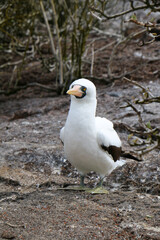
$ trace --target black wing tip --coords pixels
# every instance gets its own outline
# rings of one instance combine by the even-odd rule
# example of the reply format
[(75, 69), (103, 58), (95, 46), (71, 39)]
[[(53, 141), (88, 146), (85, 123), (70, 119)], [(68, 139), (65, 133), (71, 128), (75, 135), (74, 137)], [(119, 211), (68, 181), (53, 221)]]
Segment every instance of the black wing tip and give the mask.
[(123, 151), (121, 153), (121, 157), (122, 157), (134, 160), (138, 162), (142, 162), (143, 160), (144, 159), (138, 158), (138, 157), (133, 155), (132, 153)]
[(121, 155), (121, 147), (119, 147), (112, 145), (108, 146), (108, 147), (104, 145), (101, 145), (101, 147), (103, 150), (108, 152), (112, 157), (115, 163), (118, 159), (119, 161), (119, 159)]

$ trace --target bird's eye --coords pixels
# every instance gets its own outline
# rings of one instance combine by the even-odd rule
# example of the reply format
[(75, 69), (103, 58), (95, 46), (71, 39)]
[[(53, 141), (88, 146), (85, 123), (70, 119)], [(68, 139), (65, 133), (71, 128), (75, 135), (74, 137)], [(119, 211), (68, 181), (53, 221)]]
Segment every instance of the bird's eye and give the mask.
[(83, 86), (82, 85), (81, 90), (85, 93), (87, 89), (87, 88)]

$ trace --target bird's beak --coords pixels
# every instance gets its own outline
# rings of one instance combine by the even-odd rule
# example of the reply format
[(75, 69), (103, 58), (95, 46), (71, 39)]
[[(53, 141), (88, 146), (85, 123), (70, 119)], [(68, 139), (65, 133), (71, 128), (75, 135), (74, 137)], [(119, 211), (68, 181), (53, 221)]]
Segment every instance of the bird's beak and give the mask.
[(81, 97), (83, 93), (81, 90), (81, 86), (79, 85), (74, 85), (73, 88), (69, 89), (67, 92), (67, 94), (76, 96), (77, 97)]

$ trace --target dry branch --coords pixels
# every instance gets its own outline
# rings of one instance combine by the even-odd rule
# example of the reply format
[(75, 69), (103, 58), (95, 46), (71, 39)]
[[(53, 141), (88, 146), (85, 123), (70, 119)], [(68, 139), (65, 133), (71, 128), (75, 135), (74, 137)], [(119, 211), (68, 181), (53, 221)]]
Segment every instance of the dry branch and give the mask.
[[(137, 130), (130, 126), (124, 123), (120, 123), (120, 127), (123, 128), (125, 128), (128, 132), (133, 133), (142, 137), (147, 137), (155, 133), (160, 131), (160, 129), (159, 128), (155, 128), (150, 130), (149, 129), (146, 131), (141, 131)], [(123, 108), (126, 107), (125, 105)]]
[(58, 44), (59, 60), (59, 75), (60, 80), (59, 82), (61, 86), (63, 83), (63, 60), (62, 53), (61, 40), (59, 30), (58, 23), (58, 19), (57, 12), (56, 12), (54, 0), (51, 0), (52, 9), (53, 11), (55, 24), (57, 37)]
[(146, 31), (151, 34), (149, 35), (153, 37), (152, 38), (150, 41), (146, 42), (144, 40), (140, 40), (142, 41), (137, 45), (142, 46), (147, 45), (153, 43), (155, 41), (160, 41), (160, 29), (159, 24), (157, 24), (153, 22), (154, 23), (150, 22), (146, 22), (148, 23), (141, 22), (137, 20), (136, 15), (133, 16), (128, 20), (124, 22), (130, 22), (134, 23), (139, 26), (146, 28)]
[(18, 86), (11, 89), (6, 90), (8, 91), (2, 90), (0, 90), (0, 94), (2, 94), (7, 95), (7, 96), (15, 93), (23, 89), (26, 89), (30, 87), (35, 87), (35, 86), (39, 87), (48, 91), (55, 92), (57, 92), (57, 88), (48, 87), (48, 86), (34, 82), (27, 84), (23, 86)]
[(94, 62), (94, 58), (95, 54), (94, 49), (94, 44), (92, 44), (92, 48), (91, 49), (92, 53), (91, 64), (90, 72), (91, 76), (93, 76)]
[(103, 18), (104, 17), (103, 19), (96, 15), (97, 20), (99, 17), (101, 21), (105, 21), (111, 19), (115, 19), (115, 18), (123, 16), (129, 13), (145, 9), (150, 9), (155, 12), (159, 12), (160, 10), (160, 5), (159, 3), (149, 4), (149, 1), (144, 2), (147, 4), (139, 6), (138, 7), (134, 7), (133, 2), (132, 0), (131, 4), (131, 8), (126, 10), (113, 15), (108, 15), (104, 13), (105, 12), (93, 6), (90, 6), (91, 13), (93, 16), (93, 14), (92, 10), (93, 11), (100, 14)]
[(146, 126), (143, 121), (141, 114), (141, 110), (140, 112), (130, 101), (126, 100), (127, 104), (125, 107), (131, 107), (137, 115), (139, 120), (140, 126), (145, 130), (147, 130)]
[(157, 142), (155, 142), (152, 146), (148, 147), (147, 147), (144, 149), (142, 149), (138, 150), (140, 156), (144, 155), (152, 151), (160, 146), (160, 144), (158, 140)]
[(135, 103), (138, 104), (147, 104), (155, 102), (160, 103), (160, 96), (157, 97), (149, 98), (142, 100), (136, 100)]
[(23, 224), (19, 225), (15, 224), (17, 225), (13, 224), (9, 223), (10, 222), (5, 222), (5, 224), (13, 228), (21, 228), (19, 227), (25, 228), (25, 225)]
[(150, 90), (145, 88), (145, 87), (140, 84), (137, 82), (126, 77), (125, 77), (122, 79), (132, 84), (133, 85), (137, 86), (143, 90), (145, 92), (149, 94), (147, 95), (151, 95), (149, 96), (154, 97)]
[[(131, 74), (131, 73), (136, 71), (135, 69), (132, 71), (128, 73), (125, 73), (117, 77), (112, 74), (111, 68), (112, 62), (118, 47), (120, 46), (118, 45), (125, 44), (125, 47), (129, 41), (134, 38), (140, 34), (144, 33), (145, 32), (147, 31), (144, 29), (140, 31), (136, 33), (131, 34), (125, 38), (121, 40), (118, 40), (116, 45), (114, 47), (111, 54), (107, 68), (108, 68), (108, 72), (109, 78), (114, 79), (114, 78), (118, 79), (119, 77), (119, 79), (127, 75), (127, 74)], [(138, 66), (137, 70), (141, 67), (139, 66)]]
[[(154, 149), (159, 148), (160, 144), (160, 129), (157, 127), (153, 129), (152, 128), (150, 124), (151, 123), (144, 123), (143, 119), (142, 118), (141, 113), (131, 102), (127, 100), (127, 105), (123, 107), (131, 107), (138, 117), (140, 126), (142, 127), (142, 131), (139, 131), (125, 124), (122, 125), (127, 129), (127, 130), (133, 134), (138, 135), (139, 135), (144, 138), (145, 137), (150, 140), (150, 144), (148, 147), (148, 140), (145, 144), (144, 148), (139, 149), (139, 148), (135, 150), (141, 156), (153, 150)], [(143, 92), (147, 94), (143, 95), (146, 97), (142, 100), (138, 100), (134, 101), (134, 104), (148, 104), (154, 102), (160, 102), (160, 97), (153, 97), (153, 95), (150, 90), (145, 88), (145, 87), (138, 83), (134, 81), (127, 78), (123, 78), (123, 79), (136, 86), (137, 86), (142, 89)], [(150, 96), (152, 97), (149, 97)]]
[(57, 61), (59, 60), (57, 56), (56, 50), (55, 47), (54, 42), (51, 31), (50, 26), (48, 22), (47, 16), (44, 8), (43, 2), (44, 1), (40, 0), (40, 4), (43, 15), (47, 29), (48, 32), (51, 45), (52, 52)]

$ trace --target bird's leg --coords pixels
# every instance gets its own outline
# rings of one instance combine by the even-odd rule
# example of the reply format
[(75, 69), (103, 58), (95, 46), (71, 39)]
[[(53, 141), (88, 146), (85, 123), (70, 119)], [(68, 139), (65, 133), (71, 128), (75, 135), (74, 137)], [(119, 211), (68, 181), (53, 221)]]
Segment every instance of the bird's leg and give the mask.
[(84, 182), (84, 175), (81, 175), (80, 178), (80, 185), (83, 189), (84, 185), (85, 187)]
[(102, 185), (103, 185), (103, 181), (104, 177), (101, 177), (99, 182), (95, 188), (93, 189), (87, 190), (86, 192), (93, 194), (108, 194), (109, 192), (105, 189), (104, 189)]
[(74, 188), (75, 190), (84, 191), (88, 190), (90, 188), (85, 187), (84, 180), (85, 176), (84, 175), (80, 175), (80, 186), (77, 186)]
[(62, 188), (58, 188), (58, 190), (70, 190), (85, 191), (90, 189), (86, 187), (85, 186), (84, 181), (84, 177), (86, 176), (82, 175), (80, 177), (80, 185), (76, 186), (78, 185), (70, 185), (66, 187)]
[(98, 182), (97, 187), (102, 187), (103, 183), (103, 181), (104, 177), (101, 177), (99, 183)]

